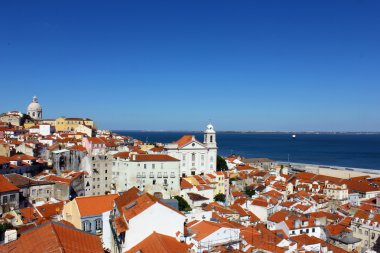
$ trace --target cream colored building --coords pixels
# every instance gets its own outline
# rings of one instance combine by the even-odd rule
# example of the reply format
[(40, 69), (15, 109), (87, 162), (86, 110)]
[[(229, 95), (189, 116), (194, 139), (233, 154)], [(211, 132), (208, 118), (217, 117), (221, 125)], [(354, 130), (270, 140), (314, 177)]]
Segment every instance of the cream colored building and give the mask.
[(110, 217), (110, 212), (113, 208), (114, 204), (114, 199), (119, 196), (116, 194), (108, 194), (110, 195), (105, 195), (82, 197), (78, 197), (71, 201), (65, 204), (63, 210), (63, 219), (73, 224), (76, 228), (101, 237), (104, 249), (111, 249), (111, 230), (109, 221)]
[(328, 197), (334, 200), (342, 201), (344, 202), (348, 200), (348, 189), (346, 184), (338, 183), (327, 182), (325, 185), (325, 188), (323, 189), (323, 193)]
[(380, 219), (380, 214), (375, 214), (374, 216), (372, 213), (368, 219), (363, 219), (356, 217), (352, 219), (350, 228), (353, 232), (353, 236), (362, 240), (360, 246), (355, 250), (358, 250), (358, 252), (364, 252), (365, 250), (372, 249), (372, 248), (376, 243), (376, 241), (380, 235), (380, 223), (376, 222)]
[(94, 122), (90, 119), (86, 118), (68, 118), (60, 117), (55, 120), (55, 123), (56, 131), (73, 131), (80, 125), (86, 125), (91, 127), (92, 128), (96, 127), (95, 126)]
[(142, 191), (152, 194), (160, 192), (164, 198), (167, 198), (178, 195), (180, 191), (180, 164), (179, 160), (167, 155), (159, 154), (130, 154), (127, 152), (121, 152), (114, 155), (114, 159), (112, 169), (113, 182), (117, 191), (122, 192), (126, 191), (133, 187), (135, 187)]

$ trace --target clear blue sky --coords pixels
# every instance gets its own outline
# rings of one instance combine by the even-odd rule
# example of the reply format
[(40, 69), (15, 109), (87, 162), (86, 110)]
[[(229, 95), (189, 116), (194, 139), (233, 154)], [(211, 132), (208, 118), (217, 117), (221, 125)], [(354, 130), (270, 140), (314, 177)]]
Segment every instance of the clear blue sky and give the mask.
[(46, 118), (62, 116), (92, 117), (101, 128), (159, 130), (200, 130), (211, 120), (217, 130), (313, 130), (380, 131), (380, 1), (330, 1), (239, 0), (158, 1), (32, 1), (2, 0), (0, 4), (0, 111), (25, 110), (33, 95), (38, 96)]

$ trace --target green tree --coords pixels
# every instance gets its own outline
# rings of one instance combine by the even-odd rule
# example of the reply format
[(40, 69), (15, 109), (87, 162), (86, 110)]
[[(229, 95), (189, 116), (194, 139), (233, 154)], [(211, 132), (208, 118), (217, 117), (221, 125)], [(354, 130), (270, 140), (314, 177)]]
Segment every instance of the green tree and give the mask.
[(0, 233), (3, 232), (4, 232), (8, 229), (12, 228), (12, 225), (9, 223), (0, 223)]
[(225, 159), (222, 159), (224, 158), (218, 155), (217, 158), (217, 171), (224, 171), (228, 170), (228, 167), (226, 162)]
[(183, 211), (185, 212), (193, 210), (191, 208), (185, 199), (180, 196), (175, 196), (174, 198), (178, 201), (179, 211)]
[(255, 190), (253, 189), (251, 188), (253, 187), (246, 186), (245, 189), (245, 194), (249, 196), (250, 197), (251, 197), (255, 194)]
[(217, 201), (221, 202), (225, 202), (226, 198), (226, 195), (221, 193), (220, 193), (216, 195), (215, 194), (214, 200)]

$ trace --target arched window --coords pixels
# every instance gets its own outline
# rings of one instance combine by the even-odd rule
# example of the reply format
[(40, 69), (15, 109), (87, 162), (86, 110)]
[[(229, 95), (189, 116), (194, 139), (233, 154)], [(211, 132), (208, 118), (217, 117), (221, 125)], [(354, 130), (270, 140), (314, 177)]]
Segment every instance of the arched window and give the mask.
[(35, 116), (35, 112), (33, 112), (33, 118)]
[(213, 136), (211, 134), (210, 139), (210, 143), (214, 142), (213, 141)]
[(192, 156), (192, 161), (194, 162), (196, 157), (195, 153), (193, 153)]

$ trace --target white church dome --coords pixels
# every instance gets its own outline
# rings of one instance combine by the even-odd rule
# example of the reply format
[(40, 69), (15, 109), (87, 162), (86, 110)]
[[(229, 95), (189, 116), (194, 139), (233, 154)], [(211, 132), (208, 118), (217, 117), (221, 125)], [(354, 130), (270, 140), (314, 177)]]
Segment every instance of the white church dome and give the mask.
[(215, 131), (213, 125), (210, 123), (209, 123), (206, 128), (205, 133), (215, 133)]
[(38, 102), (38, 100), (36, 96), (34, 96), (32, 102), (28, 105), (27, 110), (28, 112), (33, 111), (40, 112), (42, 111), (42, 107), (41, 106)]

